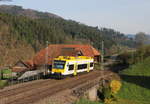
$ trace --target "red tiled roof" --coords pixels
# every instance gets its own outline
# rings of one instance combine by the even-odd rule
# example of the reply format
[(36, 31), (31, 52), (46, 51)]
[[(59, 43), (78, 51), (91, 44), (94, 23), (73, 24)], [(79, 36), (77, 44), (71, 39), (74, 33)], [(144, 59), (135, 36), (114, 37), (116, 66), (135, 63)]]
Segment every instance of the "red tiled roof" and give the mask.
[(27, 66), (31, 68), (34, 67), (34, 63), (33, 60), (29, 60), (25, 62), (23, 62), (27, 65), (29, 65)]
[(50, 45), (46, 48), (37, 53), (35, 57), (33, 59), (33, 63), (36, 65), (41, 65), (46, 63), (46, 57), (48, 57), (48, 59), (47, 59), (49, 64), (51, 64), (53, 58), (55, 58), (59, 56), (65, 55), (70, 56), (76, 56), (77, 54), (77, 52), (81, 52), (84, 56), (94, 57), (95, 56), (99, 56), (100, 54), (97, 50), (90, 45), (67, 45), (61, 44), (58, 44), (54, 45)]

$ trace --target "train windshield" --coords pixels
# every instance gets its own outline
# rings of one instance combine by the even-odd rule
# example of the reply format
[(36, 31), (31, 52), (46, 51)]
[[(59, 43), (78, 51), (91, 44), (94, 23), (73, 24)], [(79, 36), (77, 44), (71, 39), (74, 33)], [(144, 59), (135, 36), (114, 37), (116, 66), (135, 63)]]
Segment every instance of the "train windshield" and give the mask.
[(54, 67), (52, 68), (59, 69), (64, 69), (64, 68), (66, 61), (54, 60)]

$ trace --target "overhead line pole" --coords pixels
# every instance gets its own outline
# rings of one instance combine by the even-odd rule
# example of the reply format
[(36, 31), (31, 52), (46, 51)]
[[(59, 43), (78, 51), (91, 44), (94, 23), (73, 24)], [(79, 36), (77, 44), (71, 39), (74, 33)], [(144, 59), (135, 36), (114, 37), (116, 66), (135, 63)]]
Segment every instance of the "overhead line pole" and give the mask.
[(103, 67), (104, 59), (104, 41), (102, 39), (101, 46), (101, 52), (102, 50), (101, 55), (101, 70), (104, 70), (104, 65)]
[(46, 74), (48, 63), (48, 46), (49, 42), (47, 40), (46, 42), (46, 48), (45, 61), (45, 76)]

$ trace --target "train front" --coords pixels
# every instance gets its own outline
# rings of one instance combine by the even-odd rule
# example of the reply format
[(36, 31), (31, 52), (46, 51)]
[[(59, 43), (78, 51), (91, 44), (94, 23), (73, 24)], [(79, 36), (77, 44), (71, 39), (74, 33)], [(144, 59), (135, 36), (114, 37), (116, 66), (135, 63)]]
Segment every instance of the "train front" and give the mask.
[(52, 77), (59, 78), (63, 78), (64, 76), (66, 65), (66, 60), (62, 60), (62, 59), (55, 58), (53, 62), (52, 69), (52, 73), (51, 71)]

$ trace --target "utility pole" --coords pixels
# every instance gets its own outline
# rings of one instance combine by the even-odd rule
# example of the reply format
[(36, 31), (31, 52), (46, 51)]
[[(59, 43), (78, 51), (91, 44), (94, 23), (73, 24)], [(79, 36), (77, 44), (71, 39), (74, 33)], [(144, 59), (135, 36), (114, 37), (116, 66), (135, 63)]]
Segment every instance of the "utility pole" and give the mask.
[(49, 42), (47, 40), (46, 43), (46, 48), (45, 61), (45, 75), (46, 75), (48, 64), (48, 46)]
[(104, 59), (104, 41), (102, 39), (101, 48), (101, 70), (104, 70), (104, 65), (103, 67)]

